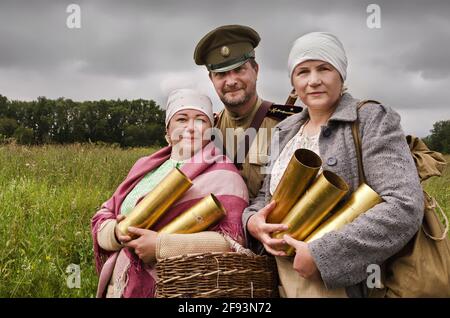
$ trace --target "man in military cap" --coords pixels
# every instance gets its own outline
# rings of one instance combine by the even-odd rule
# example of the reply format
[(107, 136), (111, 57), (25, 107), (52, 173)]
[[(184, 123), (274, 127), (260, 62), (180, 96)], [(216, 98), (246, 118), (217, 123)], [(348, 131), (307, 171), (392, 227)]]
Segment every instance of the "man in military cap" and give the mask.
[[(300, 111), (300, 107), (277, 105), (267, 101), (263, 101), (258, 95), (256, 87), (259, 66), (255, 60), (255, 53), (254, 48), (260, 43), (260, 37), (256, 31), (249, 27), (240, 25), (225, 25), (212, 30), (201, 39), (195, 48), (194, 59), (197, 65), (205, 65), (209, 73), (210, 78), (218, 95), (225, 107), (216, 117), (215, 126), (221, 130), (223, 146), (227, 146), (227, 153), (235, 162), (240, 171), (247, 185), (251, 199), (256, 197), (264, 179), (264, 175), (261, 168), (268, 162), (268, 150), (272, 134), (272, 129), (277, 123), (291, 114)], [(234, 139), (230, 143), (230, 138)]]

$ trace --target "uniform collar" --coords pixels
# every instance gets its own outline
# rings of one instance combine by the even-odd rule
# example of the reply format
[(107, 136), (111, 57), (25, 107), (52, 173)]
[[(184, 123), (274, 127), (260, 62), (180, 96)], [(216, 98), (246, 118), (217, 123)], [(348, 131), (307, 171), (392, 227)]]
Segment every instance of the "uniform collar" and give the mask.
[(249, 120), (253, 119), (254, 115), (255, 114), (262, 103), (262, 99), (258, 96), (256, 102), (248, 113), (244, 115), (240, 116), (238, 116), (234, 113), (230, 111), (225, 108), (224, 111), (230, 119), (236, 122), (238, 127), (239, 126), (244, 126)]

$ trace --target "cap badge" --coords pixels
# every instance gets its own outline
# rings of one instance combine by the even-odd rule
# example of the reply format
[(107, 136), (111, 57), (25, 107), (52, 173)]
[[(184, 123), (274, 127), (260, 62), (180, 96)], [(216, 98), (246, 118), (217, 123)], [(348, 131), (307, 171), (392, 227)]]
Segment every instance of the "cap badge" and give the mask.
[(224, 57), (228, 57), (230, 54), (230, 50), (228, 46), (223, 46), (220, 51), (221, 55)]

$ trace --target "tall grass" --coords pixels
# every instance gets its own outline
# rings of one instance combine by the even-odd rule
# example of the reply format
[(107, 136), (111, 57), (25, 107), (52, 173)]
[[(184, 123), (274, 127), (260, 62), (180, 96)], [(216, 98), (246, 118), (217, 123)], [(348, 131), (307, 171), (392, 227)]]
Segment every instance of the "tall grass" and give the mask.
[[(128, 172), (133, 163), (140, 157), (152, 153), (155, 149), (125, 149), (84, 145), (28, 147), (12, 145), (0, 147), (0, 287), (0, 297), (95, 297), (97, 278), (93, 262), (92, 242), (90, 232), (90, 219), (101, 204), (110, 197), (112, 193)], [(81, 275), (80, 288), (69, 288), (67, 282), (70, 273), (65, 273), (70, 264), (80, 265)]]
[[(98, 280), (94, 267), (91, 235), (90, 230), (90, 219), (101, 204), (110, 197), (113, 192), (126, 175), (134, 162), (140, 157), (152, 153), (155, 149), (138, 148), (125, 150), (119, 148), (85, 145), (26, 147), (14, 145), (0, 146), (0, 297), (94, 297)], [(443, 177), (434, 178), (427, 182), (426, 187), (430, 194), (434, 195), (446, 212), (450, 212), (450, 169), (447, 169)], [(81, 283), (80, 288), (68, 288), (67, 281), (69, 274), (65, 271), (70, 264), (80, 265)], [(450, 156), (445, 156), (448, 162)]]
[[(448, 165), (444, 172), (442, 177), (434, 177), (426, 181), (424, 186), (426, 191), (436, 199), (438, 203), (444, 211), (450, 220), (450, 168)], [(445, 160), (449, 166), (450, 162), (450, 155), (446, 155)]]

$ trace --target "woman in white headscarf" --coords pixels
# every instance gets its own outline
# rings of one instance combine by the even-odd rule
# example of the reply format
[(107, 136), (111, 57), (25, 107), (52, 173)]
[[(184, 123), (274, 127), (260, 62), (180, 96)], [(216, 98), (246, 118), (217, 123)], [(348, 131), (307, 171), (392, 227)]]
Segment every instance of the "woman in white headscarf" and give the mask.
[[(256, 248), (259, 240), (268, 252), (276, 256), (280, 277), (282, 295), (289, 297), (360, 297), (372, 294), (373, 290), (369, 290), (366, 283), (369, 264), (382, 264), (405, 245), (419, 229), (423, 215), (423, 196), (416, 169), (400, 124), (400, 117), (391, 107), (374, 103), (367, 104), (357, 111), (358, 100), (345, 91), (344, 85), (347, 75), (347, 58), (342, 44), (334, 34), (314, 31), (299, 38), (294, 43), (288, 59), (288, 68), (291, 83), (296, 93), (306, 107), (304, 111), (285, 120), (277, 126), (279, 147), (272, 146), (271, 149), (279, 149), (280, 153), (271, 155), (272, 172), (266, 178), (259, 195), (244, 212), (243, 222), (249, 244)], [(323, 161), (323, 168), (334, 172), (345, 180), (352, 192), (359, 186), (358, 163), (351, 127), (358, 118), (362, 145), (363, 166), (368, 185), (380, 195), (383, 201), (372, 208), (338, 231), (331, 232), (309, 243), (296, 240), (286, 234), (282, 239), (271, 239), (271, 233), (286, 229), (283, 224), (266, 224), (266, 218), (275, 205), (271, 198), (295, 150), (299, 148), (307, 148), (317, 153)], [(281, 247), (285, 244), (295, 247), (296, 254), (294, 258), (285, 257)]]
[[(212, 104), (209, 97), (190, 89), (180, 89), (172, 92), (168, 98), (166, 114), (166, 137), (170, 145), (151, 155), (139, 159), (130, 170), (126, 178), (118, 187), (110, 199), (104, 202), (91, 221), (96, 267), (99, 274), (98, 297), (154, 297), (157, 280), (155, 266), (157, 260), (177, 255), (193, 253), (229, 251), (243, 242), (241, 218), (243, 209), (248, 205), (248, 194), (246, 185), (232, 161), (222, 155), (221, 151), (215, 147), (208, 136), (208, 130), (213, 126), (213, 117)], [(128, 215), (144, 196), (148, 193), (174, 168), (179, 168), (193, 183), (192, 187), (170, 207), (151, 229), (144, 229), (129, 227), (128, 231), (135, 235), (134, 239), (121, 233), (116, 225)], [(214, 193), (228, 214), (209, 230), (192, 234), (163, 234), (156, 232), (211, 193)]]

